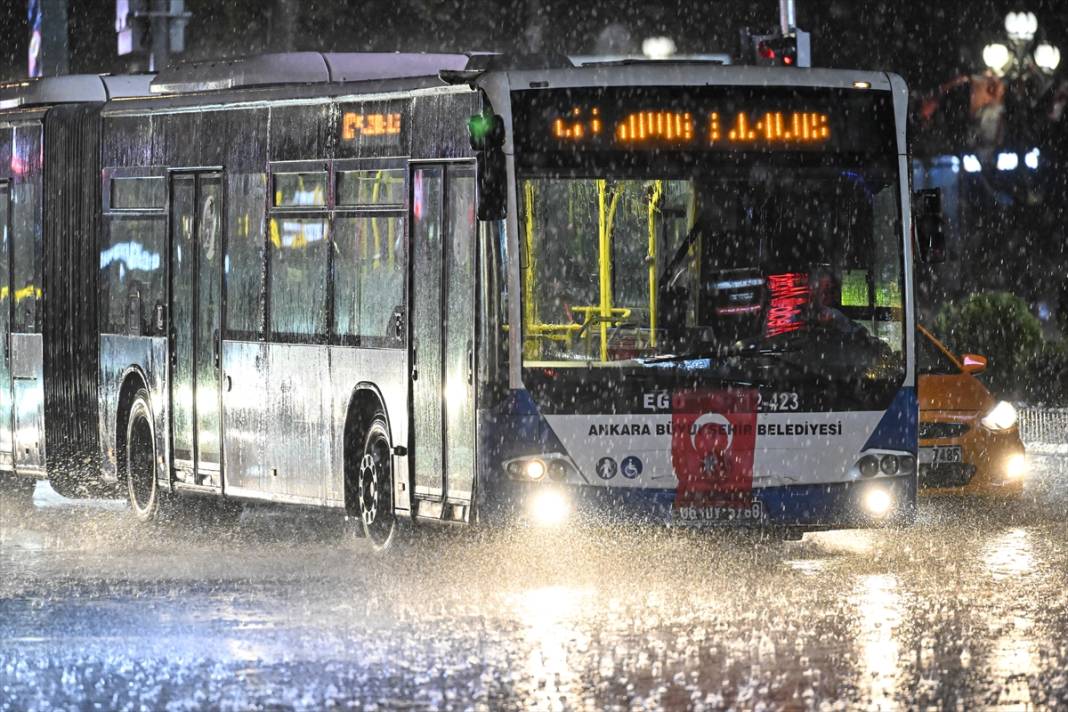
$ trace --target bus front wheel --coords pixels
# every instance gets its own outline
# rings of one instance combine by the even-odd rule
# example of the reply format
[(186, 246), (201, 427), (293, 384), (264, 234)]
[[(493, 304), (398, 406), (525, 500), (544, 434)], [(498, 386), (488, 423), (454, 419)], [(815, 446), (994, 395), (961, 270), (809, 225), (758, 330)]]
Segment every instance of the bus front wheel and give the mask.
[(156, 519), (159, 513), (161, 493), (158, 484), (155, 467), (156, 456), (154, 430), (148, 392), (143, 388), (136, 392), (130, 408), (127, 424), (126, 437), (126, 469), (127, 491), (131, 508), (138, 520), (142, 522), (150, 522)]
[(389, 547), (395, 537), (397, 524), (393, 506), (392, 486), (393, 482), (392, 449), (384, 416), (379, 412), (373, 418), (366, 434), (362, 456), (359, 465), (357, 487), (360, 522), (364, 534), (376, 550), (383, 550)]

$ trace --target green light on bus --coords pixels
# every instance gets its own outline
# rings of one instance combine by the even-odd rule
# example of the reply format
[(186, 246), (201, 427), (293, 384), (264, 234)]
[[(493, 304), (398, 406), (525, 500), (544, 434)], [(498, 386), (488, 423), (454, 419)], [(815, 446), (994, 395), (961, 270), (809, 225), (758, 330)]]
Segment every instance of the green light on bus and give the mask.
[(480, 113), (471, 116), (468, 121), (469, 136), (472, 149), (479, 151), (483, 151), (491, 147), (499, 147), (503, 142), (504, 135), (503, 126), (503, 121), (499, 115), (487, 113)]
[(483, 114), (475, 114), (468, 119), (468, 127), (472, 142), (478, 141), (480, 143), (484, 142), (486, 137), (489, 133), (492, 123), (491, 117)]

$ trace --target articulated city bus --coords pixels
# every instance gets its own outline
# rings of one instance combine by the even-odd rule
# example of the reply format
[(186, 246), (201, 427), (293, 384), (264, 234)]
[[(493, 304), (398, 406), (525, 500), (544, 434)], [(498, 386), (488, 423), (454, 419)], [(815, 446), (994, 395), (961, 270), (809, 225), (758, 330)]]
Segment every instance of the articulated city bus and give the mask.
[(344, 508), (378, 547), (411, 522), (562, 521), (585, 514), (692, 525), (753, 525), (795, 531), (909, 521), (915, 504), (917, 421), (904, 83), (884, 73), (719, 66), (706, 63), (510, 63), (506, 57), (300, 53), (185, 66), (159, 74), (148, 97), (109, 101), (102, 110), (100, 173), (98, 443), (103, 479), (126, 486), (135, 514), (148, 521), (176, 494)]

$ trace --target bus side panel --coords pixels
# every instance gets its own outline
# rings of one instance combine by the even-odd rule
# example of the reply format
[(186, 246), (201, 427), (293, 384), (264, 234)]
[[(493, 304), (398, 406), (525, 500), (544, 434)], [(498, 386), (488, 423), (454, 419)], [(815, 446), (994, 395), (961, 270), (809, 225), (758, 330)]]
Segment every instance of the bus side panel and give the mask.
[(265, 402), (266, 410), (263, 415), (267, 431), (266, 463), (277, 483), (272, 491), (281, 495), (280, 499), (309, 503), (323, 503), (324, 483), (330, 475), (331, 450), (333, 439), (329, 416), (329, 352), (321, 344), (271, 343), (264, 348), (267, 354)]
[(16, 471), (20, 474), (44, 475), (45, 458), (43, 390), (43, 342), (40, 334), (14, 333), (11, 337), (11, 374), (13, 386), (14, 412), (14, 460)]
[[(125, 378), (137, 375), (146, 379), (152, 407), (158, 456), (169, 462), (169, 423), (168, 405), (164, 379), (167, 349), (166, 337), (135, 336), (107, 334), (100, 336), (100, 405), (101, 409), (99, 436), (103, 459), (102, 470), (106, 480), (115, 481), (124, 468), (118, 462), (118, 434), (125, 431), (127, 423), (119, 420), (118, 413), (121, 388)], [(158, 474), (161, 479), (168, 479), (166, 469), (161, 467)]]
[(100, 104), (56, 107), (48, 112), (45, 125), (44, 266), (43, 271), (44, 405), (49, 474), (63, 473), (83, 479), (98, 472), (97, 452), (99, 314), (98, 285), (100, 238)]
[(224, 341), (222, 348), (223, 365), (225, 376), (223, 389), (224, 433), (223, 454), (226, 492), (237, 490), (244, 496), (271, 493), (278, 484), (266, 462), (268, 424), (266, 420), (270, 411), (267, 383), (267, 345), (261, 342)]
[[(327, 499), (344, 501), (344, 430), (349, 404), (357, 385), (364, 383), (374, 384), (382, 399), (393, 445), (402, 445), (408, 443), (408, 419), (407, 384), (408, 362), (406, 349), (362, 349), (347, 347), (331, 347), (330, 352), (332, 407), (332, 424), (334, 428), (332, 474), (328, 484)], [(407, 489), (407, 463), (395, 462), (394, 473), (401, 476), (394, 483), (395, 504), (399, 510), (409, 509), (409, 493)]]

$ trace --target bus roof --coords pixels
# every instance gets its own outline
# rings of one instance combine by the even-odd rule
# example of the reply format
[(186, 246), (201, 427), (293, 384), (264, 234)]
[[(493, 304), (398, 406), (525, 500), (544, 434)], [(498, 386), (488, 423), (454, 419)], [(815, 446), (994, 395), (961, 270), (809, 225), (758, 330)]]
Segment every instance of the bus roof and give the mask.
[(162, 71), (152, 83), (151, 91), (155, 94), (166, 94), (209, 91), (269, 85), (339, 83), (436, 76), (441, 70), (464, 70), (468, 65), (471, 56), (464, 54), (393, 53), (344, 53), (294, 52), (267, 54), (238, 58), (185, 63)]
[(677, 57), (666, 60), (644, 60), (632, 57), (556, 56), (531, 56), (488, 53), (419, 53), (381, 52), (347, 53), (295, 52), (185, 63), (161, 71), (151, 83), (151, 92), (155, 97), (273, 86), (311, 86), (441, 77), (447, 83), (481, 84), (492, 76), (505, 74), (511, 89), (627, 85), (697, 85), (714, 84), (856, 87), (889, 90), (893, 81), (886, 73), (872, 71), (759, 67), (729, 64), (729, 56), (720, 54)]
[(696, 62), (651, 60), (646, 62), (637, 62), (614, 64), (592, 64), (566, 69), (506, 71), (511, 90), (600, 86), (657, 85), (661, 86), (702, 85), (782, 86), (844, 88), (857, 88), (890, 90), (894, 81), (886, 72), (835, 69), (771, 67), (744, 65), (726, 65), (705, 61)]
[(19, 107), (82, 102), (105, 102), (114, 98), (144, 96), (148, 95), (152, 74), (112, 75), (79, 74), (24, 80), (0, 85), (0, 109), (10, 109)]

